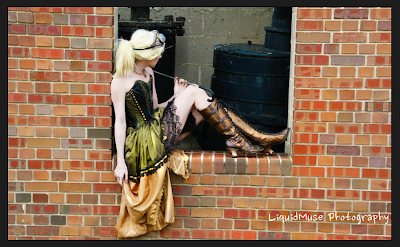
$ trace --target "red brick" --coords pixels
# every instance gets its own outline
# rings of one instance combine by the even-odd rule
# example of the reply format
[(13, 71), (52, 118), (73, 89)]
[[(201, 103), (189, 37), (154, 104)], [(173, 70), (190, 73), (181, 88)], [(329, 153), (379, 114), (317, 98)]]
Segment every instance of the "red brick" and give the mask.
[(230, 239), (247, 240), (256, 240), (257, 238), (257, 231), (240, 231), (230, 230), (226, 230), (225, 233), (225, 239)]
[(85, 25), (86, 23), (86, 15), (70, 15), (70, 25)]
[(57, 226), (27, 226), (27, 234), (32, 235), (58, 235), (59, 233), (59, 227)]
[(8, 35), (8, 45), (14, 45), (18, 46), (19, 44), (19, 36), (13, 35)]
[(296, 40), (297, 42), (312, 43), (321, 43), (330, 42), (330, 40), (331, 34), (327, 32), (297, 32), (296, 36)]
[(199, 229), (196, 229), (192, 230), (192, 238), (197, 239), (223, 239), (223, 230), (207, 230)]
[(391, 79), (366, 79), (366, 88), (391, 88)]
[(98, 71), (107, 72), (111, 72), (112, 67), (111, 62), (88, 62), (87, 69), (88, 67), (88, 71)]
[(8, 24), (8, 33), (17, 34), (22, 34), (26, 33), (26, 25), (24, 24)]
[(70, 40), (69, 38), (59, 37), (54, 37), (54, 47), (56, 47), (69, 48), (70, 46)]
[(335, 9), (334, 12), (334, 18), (337, 19), (368, 19), (368, 9)]
[(41, 191), (46, 192), (57, 191), (58, 186), (56, 182), (25, 182), (25, 191)]
[(112, 26), (113, 24), (113, 16), (96, 16), (88, 15), (87, 18), (87, 25), (93, 25), (108, 26)]
[(8, 102), (15, 102), (22, 103), (27, 102), (27, 94), (25, 93), (8, 93)]
[(23, 23), (33, 23), (34, 18), (32, 13), (27, 13), (22, 12), (18, 13), (18, 22)]
[(301, 66), (296, 66), (295, 69), (295, 76), (308, 76), (319, 77), (321, 72), (321, 67), (309, 67), (305, 66), (299, 67)]
[(367, 33), (361, 32), (346, 32), (344, 33), (333, 33), (333, 42), (339, 42), (352, 43), (356, 42), (357, 43), (365, 43), (367, 40)]
[(40, 24), (51, 24), (52, 20), (52, 15), (47, 13), (35, 13), (35, 23)]
[(371, 9), (371, 19), (391, 19), (391, 8), (381, 8), (379, 9)]
[(43, 36), (40, 36), (36, 37), (36, 46), (41, 47), (52, 47), (52, 37), (46, 37), (48, 36), (41, 37)]
[(391, 31), (391, 21), (378, 21), (378, 30), (383, 31)]
[(95, 49), (112, 49), (113, 47), (113, 41), (112, 39), (108, 39), (104, 38), (105, 39), (97, 38), (92, 38), (94, 39), (89, 39), (87, 44), (88, 48)]
[(57, 49), (39, 48), (31, 48), (31, 57), (34, 58), (45, 58), (60, 59), (64, 58), (64, 50), (62, 49)]
[(321, 52), (322, 44), (296, 44), (296, 51), (297, 53), (310, 54), (315, 53), (320, 54)]
[(43, 59), (45, 60), (36, 60), (37, 65), (37, 69), (40, 70), (51, 70), (53, 65), (51, 64), (53, 64), (51, 60)]
[(110, 51), (96, 51), (96, 60), (111, 61), (112, 59), (112, 52)]
[(296, 111), (294, 115), (294, 120), (299, 121), (315, 121), (319, 120), (319, 113), (317, 112), (300, 112)]
[(94, 8), (92, 7), (64, 7), (64, 12), (67, 13), (71, 13), (88, 14), (93, 14), (94, 12)]
[(70, 69), (73, 71), (85, 71), (86, 69), (86, 62), (84, 61), (71, 61), (69, 62), (70, 66)]
[(325, 154), (325, 146), (323, 145), (304, 145), (294, 144), (293, 147), (294, 152), (297, 154)]
[(118, 206), (93, 206), (93, 214), (96, 215), (100, 214), (101, 215), (118, 215), (119, 213), (120, 207)]
[(319, 99), (320, 91), (319, 89), (295, 89), (294, 94), (296, 99)]
[(18, 59), (10, 59), (9, 57), (8, 62), (8, 69), (18, 69)]
[(62, 81), (71, 82), (94, 82), (95, 80), (95, 75), (94, 73), (82, 72), (62, 72)]
[(12, 47), (8, 47), (8, 56), (11, 57), (29, 57), (29, 48)]
[(372, 66), (391, 65), (391, 56), (367, 56), (367, 66)]
[(91, 183), (79, 183), (63, 182), (61, 183), (60, 181), (59, 186), (59, 191), (62, 192), (83, 192), (90, 193), (91, 191)]
[(331, 19), (332, 11), (331, 9), (312, 8), (300, 8), (296, 11), (298, 11), (298, 15), (297, 13), (299, 19)]
[(310, 31), (322, 31), (323, 29), (324, 24), (323, 21), (311, 21), (297, 20), (297, 24), (296, 26), (297, 30)]
[(323, 55), (296, 55), (296, 64), (303, 65), (328, 65), (329, 63), (329, 56)]
[(94, 126), (94, 122), (93, 118), (81, 117), (62, 117), (61, 120), (61, 126), (75, 127), (84, 126), (89, 127)]
[(19, 45), (22, 46), (35, 46), (35, 37), (31, 36), (19, 36)]
[(104, 14), (113, 15), (114, 11), (113, 7), (96, 7), (96, 14)]
[(95, 35), (95, 28), (93, 27), (72, 26), (62, 26), (61, 34), (64, 36), (71, 36), (90, 37), (94, 37)]
[(372, 43), (391, 43), (391, 32), (382, 32), (384, 33), (378, 32), (372, 32), (370, 33), (369, 42)]
[(96, 193), (117, 193), (121, 191), (121, 187), (119, 184), (115, 183), (94, 183), (93, 186), (93, 192)]
[(50, 83), (35, 83), (35, 91), (38, 92), (43, 92), (50, 93), (50, 89), (51, 87)]
[(340, 31), (341, 27), (341, 21), (330, 21), (326, 20), (325, 23), (325, 30), (330, 31)]
[(295, 123), (293, 130), (297, 132), (326, 132), (326, 123)]
[(28, 25), (28, 34), (39, 35), (51, 35), (49, 36), (56, 35), (60, 35), (61, 33), (61, 28), (60, 26), (50, 25)]
[(358, 31), (359, 29), (359, 22), (357, 19), (356, 21), (350, 20), (345, 20), (343, 21), (342, 22), (342, 31)]
[(44, 12), (57, 13), (61, 13), (62, 11), (62, 7), (29, 7), (29, 11), (34, 12)]
[(96, 37), (102, 38), (100, 37), (108, 38), (112, 38), (114, 34), (114, 28), (112, 27), (96, 27)]
[(376, 21), (362, 20), (360, 24), (360, 31), (376, 31), (377, 26), (377, 22)]
[(25, 145), (25, 143), (26, 139), (24, 138), (13, 138), (9, 137), (8, 140), (8, 146), (11, 147), (24, 147)]
[(368, 201), (391, 201), (391, 192), (389, 191), (363, 191), (362, 194), (362, 199)]

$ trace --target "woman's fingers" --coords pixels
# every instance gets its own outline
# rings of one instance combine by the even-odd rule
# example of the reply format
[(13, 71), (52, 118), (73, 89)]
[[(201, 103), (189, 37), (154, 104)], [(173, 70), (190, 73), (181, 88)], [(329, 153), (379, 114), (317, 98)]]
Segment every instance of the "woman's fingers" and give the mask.
[(117, 165), (117, 166), (114, 172), (114, 175), (117, 179), (118, 183), (122, 186), (123, 186), (123, 181), (125, 176), (125, 182), (128, 183), (128, 173), (126, 165)]

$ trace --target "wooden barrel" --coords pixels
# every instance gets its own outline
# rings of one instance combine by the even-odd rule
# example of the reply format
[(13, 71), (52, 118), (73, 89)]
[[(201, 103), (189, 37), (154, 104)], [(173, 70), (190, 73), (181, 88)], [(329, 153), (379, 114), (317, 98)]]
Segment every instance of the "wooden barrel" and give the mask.
[(287, 126), (288, 103), (289, 67), (289, 61), (290, 53), (267, 49), (262, 45), (238, 44), (225, 44), (215, 46), (214, 51), (214, 58), (213, 65), (215, 70), (212, 77), (211, 88), (214, 92), (217, 98), (221, 99), (227, 103), (234, 111), (242, 116), (251, 123), (258, 126), (262, 130), (268, 132), (272, 132), (280, 130)]
[[(211, 83), (211, 88), (214, 92), (216, 97), (223, 101), (239, 115), (254, 126), (258, 130), (269, 133), (274, 133), (282, 130), (287, 127), (288, 107), (289, 63), (290, 53), (285, 51), (273, 50), (267, 48), (263, 45), (249, 44), (222, 44), (214, 47), (214, 58), (213, 60), (214, 72)], [(196, 134), (199, 144), (203, 149), (224, 150), (224, 139), (211, 127), (206, 123), (199, 126)], [(284, 145), (281, 144), (274, 147), (275, 152), (284, 152)]]

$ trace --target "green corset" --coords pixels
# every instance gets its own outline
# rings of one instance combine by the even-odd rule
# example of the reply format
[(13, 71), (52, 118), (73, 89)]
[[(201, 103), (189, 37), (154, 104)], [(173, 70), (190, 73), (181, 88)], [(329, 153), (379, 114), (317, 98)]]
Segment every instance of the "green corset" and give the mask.
[(161, 124), (161, 119), (164, 112), (164, 108), (153, 109), (152, 94), (152, 87), (153, 79), (151, 75), (148, 83), (140, 80), (136, 81), (134, 85), (126, 95), (125, 98), (125, 107), (127, 127), (125, 145), (125, 161), (128, 168), (129, 178), (134, 182), (138, 182), (142, 176), (148, 175), (153, 173), (166, 162), (168, 158), (162, 141), (163, 135)]

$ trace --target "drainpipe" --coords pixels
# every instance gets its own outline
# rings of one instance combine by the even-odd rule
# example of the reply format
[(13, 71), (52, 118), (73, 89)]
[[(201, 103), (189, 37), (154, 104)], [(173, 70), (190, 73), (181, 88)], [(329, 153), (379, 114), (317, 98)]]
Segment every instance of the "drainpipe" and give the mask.
[(290, 62), (289, 79), (288, 102), (288, 114), (287, 125), (291, 130), (287, 139), (285, 143), (285, 153), (289, 154), (290, 156), (292, 153), (292, 146), (293, 124), (293, 113), (294, 107), (293, 103), (294, 95), (294, 78), (295, 60), (296, 38), (296, 29), (297, 11), (297, 7), (292, 7), (291, 31), (290, 48), (291, 46), (290, 55)]

